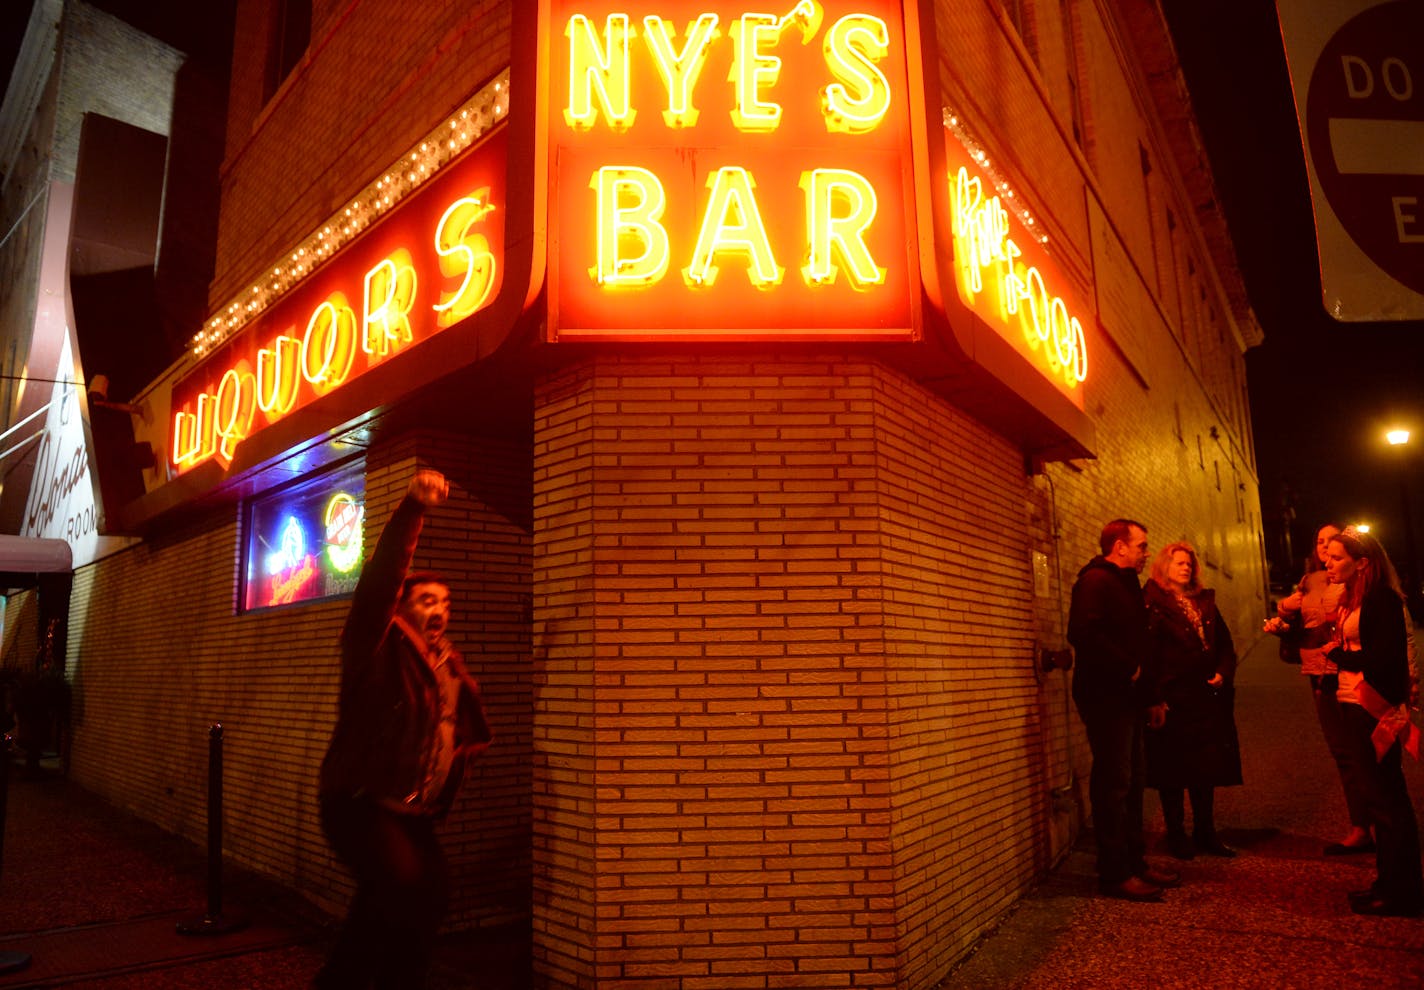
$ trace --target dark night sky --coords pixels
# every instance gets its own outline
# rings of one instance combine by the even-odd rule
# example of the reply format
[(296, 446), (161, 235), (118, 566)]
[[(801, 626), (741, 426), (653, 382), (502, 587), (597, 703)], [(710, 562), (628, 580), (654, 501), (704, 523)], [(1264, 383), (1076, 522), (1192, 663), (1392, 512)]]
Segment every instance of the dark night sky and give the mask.
[(1409, 424), (1415, 435), (1407, 463), (1415, 533), (1424, 535), (1420, 522), (1424, 490), (1424, 323), (1337, 323), (1323, 309), (1307, 175), (1274, 4), (1252, 0), (1164, 0), (1253, 307), (1266, 334), (1266, 342), (1246, 354), (1264, 516), (1270, 520), (1284, 483), (1294, 491), (1299, 519), (1295, 534), (1297, 549), (1323, 520), (1370, 521), (1398, 565), (1405, 556), (1397, 455), (1383, 440), (1384, 430), (1397, 423)]
[[(1396, 460), (1380, 439), (1386, 426), (1399, 420), (1412, 424), (1417, 440), (1409, 459), (1416, 532), (1424, 536), (1419, 514), (1424, 502), (1424, 323), (1336, 323), (1323, 311), (1305, 166), (1274, 5), (1266, 0), (1161, 0), (1171, 25), (1252, 303), (1267, 339), (1246, 356), (1261, 483), (1263, 517), (1272, 519), (1283, 483), (1294, 490), (1299, 518), (1297, 541), (1323, 519), (1378, 521), (1380, 535), (1397, 560), (1404, 554)], [(202, 5), (182, 0), (90, 0), (179, 47), (222, 60), (213, 47), (214, 33), (201, 30)], [(24, 0), (0, 1), (0, 69), (5, 79), (30, 5)]]

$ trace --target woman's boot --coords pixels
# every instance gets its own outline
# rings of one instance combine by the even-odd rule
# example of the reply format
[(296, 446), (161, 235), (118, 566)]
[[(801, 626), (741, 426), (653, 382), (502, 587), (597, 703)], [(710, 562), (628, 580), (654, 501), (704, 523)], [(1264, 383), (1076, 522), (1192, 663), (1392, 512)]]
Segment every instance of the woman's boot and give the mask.
[(1192, 840), (1187, 834), (1185, 828), (1185, 813), (1183, 791), (1179, 788), (1158, 789), (1166, 827), (1166, 844), (1171, 855), (1182, 860), (1189, 860), (1195, 857), (1195, 848)]
[(1236, 852), (1221, 841), (1216, 832), (1214, 824), (1214, 789), (1210, 787), (1194, 787), (1189, 789), (1193, 813), (1193, 838), (1196, 849), (1211, 855), (1227, 858), (1235, 857)]

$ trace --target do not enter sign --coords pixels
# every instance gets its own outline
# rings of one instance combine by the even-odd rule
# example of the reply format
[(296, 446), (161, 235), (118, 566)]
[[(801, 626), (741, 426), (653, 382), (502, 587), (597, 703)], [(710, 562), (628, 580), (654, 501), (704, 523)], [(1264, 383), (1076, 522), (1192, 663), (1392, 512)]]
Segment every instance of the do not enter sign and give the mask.
[(1424, 5), (1414, 0), (1398, 0), (1357, 15), (1328, 42), (1310, 79), (1307, 102), (1310, 150), (1326, 198), (1356, 244), (1385, 271), (1414, 290), (1424, 292)]
[(1311, 175), (1326, 306), (1339, 320), (1424, 319), (1424, 2), (1404, 0), (1373, 4), (1335, 0), (1312, 3), (1282, 0), (1278, 8), (1288, 51)]

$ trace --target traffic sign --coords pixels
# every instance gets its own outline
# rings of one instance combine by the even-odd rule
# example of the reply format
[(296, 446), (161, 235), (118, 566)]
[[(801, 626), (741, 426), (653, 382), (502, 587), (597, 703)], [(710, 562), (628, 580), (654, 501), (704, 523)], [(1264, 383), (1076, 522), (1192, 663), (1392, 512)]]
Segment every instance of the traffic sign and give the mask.
[(1416, 0), (1279, 0), (1278, 10), (1290, 65), (1312, 190), (1325, 307), (1337, 320), (1350, 321), (1424, 319), (1424, 4)]

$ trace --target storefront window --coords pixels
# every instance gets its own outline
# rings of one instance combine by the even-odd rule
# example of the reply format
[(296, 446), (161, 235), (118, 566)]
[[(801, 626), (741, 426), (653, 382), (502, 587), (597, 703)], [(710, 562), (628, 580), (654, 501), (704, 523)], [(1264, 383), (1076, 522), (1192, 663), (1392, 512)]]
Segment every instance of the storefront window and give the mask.
[(364, 491), (364, 463), (354, 462), (252, 501), (248, 512), (242, 595), (243, 611), (308, 602), (352, 593), (359, 576), (363, 557)]

